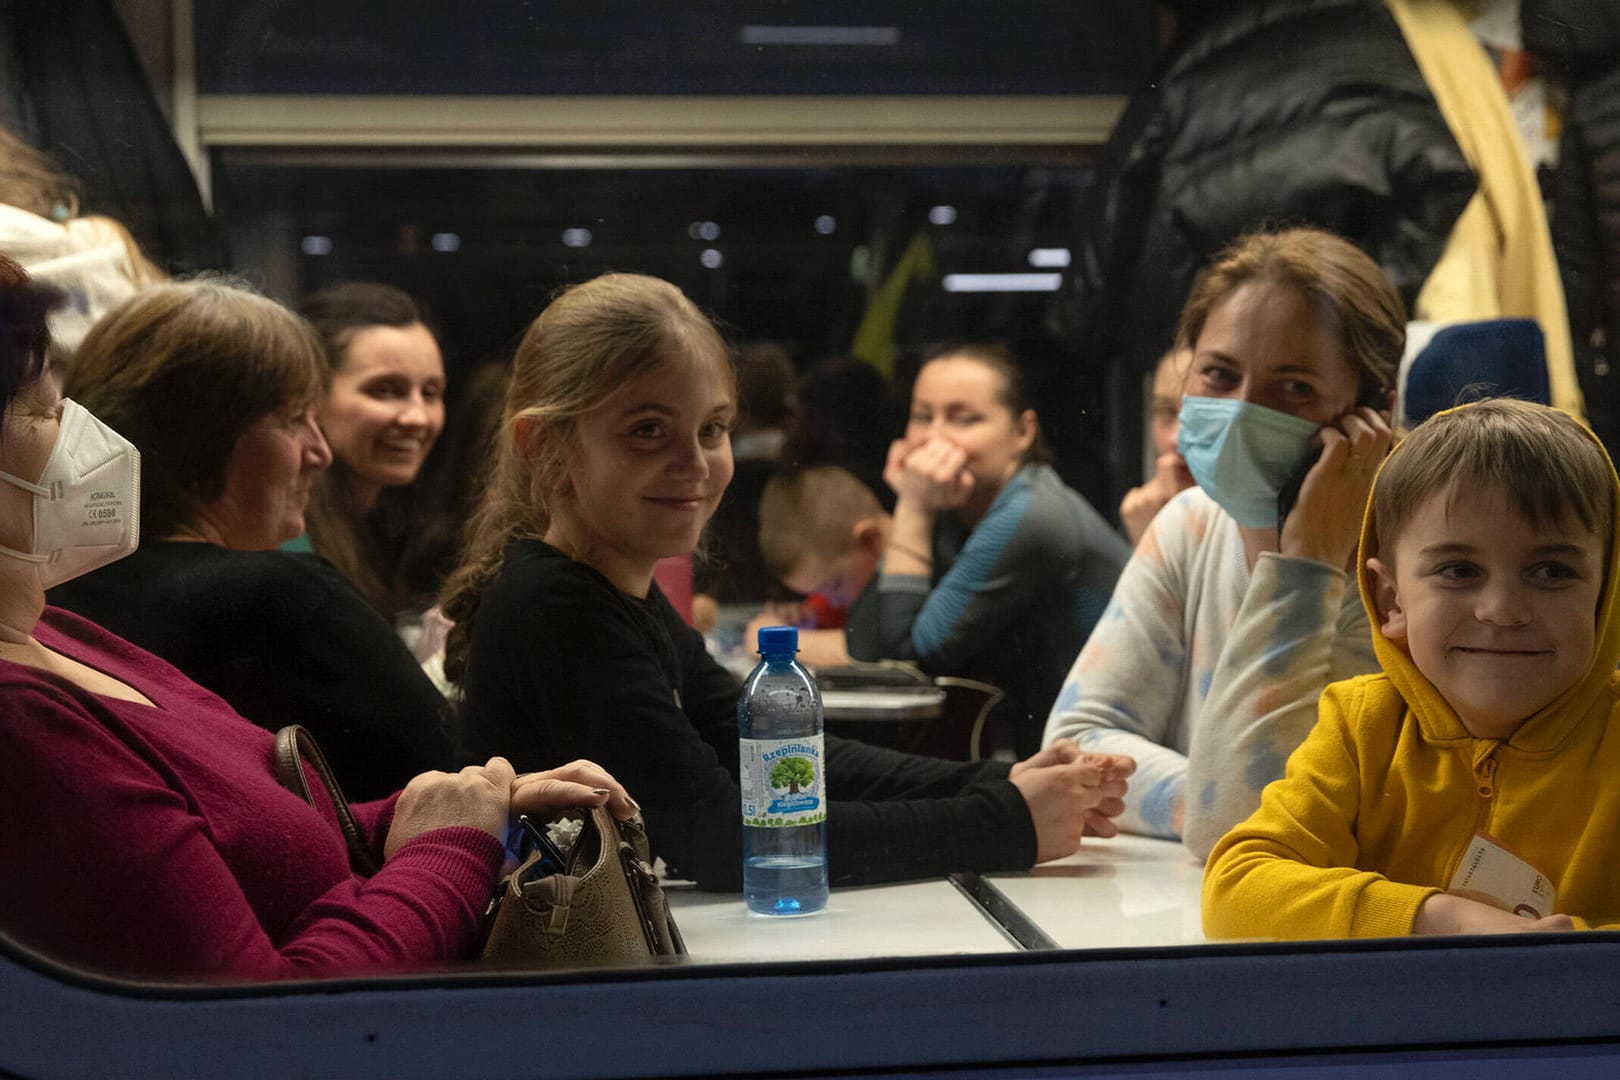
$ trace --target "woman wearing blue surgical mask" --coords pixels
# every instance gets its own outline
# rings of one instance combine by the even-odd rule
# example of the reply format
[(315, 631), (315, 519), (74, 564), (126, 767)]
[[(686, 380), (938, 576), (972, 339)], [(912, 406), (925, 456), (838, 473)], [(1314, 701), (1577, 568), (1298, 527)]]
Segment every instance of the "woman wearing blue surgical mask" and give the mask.
[(1177, 341), (1194, 352), (1183, 396), (1178, 444), (1198, 485), (1173, 499), (1148, 527), (1099, 625), (1075, 662), (1049, 718), (1045, 739), (1074, 738), (1084, 749), (1132, 755), (1138, 763), (1121, 828), (1180, 839), (1201, 858), (1230, 826), (1246, 817), (1314, 722), (1317, 697), (1328, 682), (1378, 669), (1352, 572), (1361, 514), (1378, 465), (1392, 442), (1386, 411), (1404, 341), (1405, 311), (1397, 292), (1376, 264), (1347, 241), (1315, 229), (1246, 235), (1225, 249), (1199, 279), (1182, 314)]

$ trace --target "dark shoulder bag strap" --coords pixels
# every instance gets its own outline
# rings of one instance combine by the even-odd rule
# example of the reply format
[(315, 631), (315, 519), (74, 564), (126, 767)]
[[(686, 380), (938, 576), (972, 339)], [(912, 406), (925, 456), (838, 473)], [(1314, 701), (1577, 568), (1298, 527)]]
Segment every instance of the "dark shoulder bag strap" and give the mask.
[(277, 777), (282, 785), (311, 805), (315, 805), (303, 765), (307, 761), (321, 781), (334, 808), (348, 847), (351, 869), (368, 877), (376, 873), (379, 867), (363, 836), (346, 800), (319, 747), (310, 733), (299, 725), (289, 725), (279, 730), (275, 737), (275, 768)]

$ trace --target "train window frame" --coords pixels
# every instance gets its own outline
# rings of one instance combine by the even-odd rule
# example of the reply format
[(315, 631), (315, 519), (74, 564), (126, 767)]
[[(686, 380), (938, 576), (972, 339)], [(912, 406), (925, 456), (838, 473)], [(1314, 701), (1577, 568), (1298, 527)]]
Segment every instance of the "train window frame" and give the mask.
[(1620, 954), (1620, 933), (1580, 936), (1233, 944), (886, 960), (694, 965), (544, 974), (458, 970), (401, 976), (229, 985), (165, 984), (110, 979), (60, 965), (0, 935), (0, 1073), (19, 1076), (190, 1075), (194, 1074), (367, 1076), (501, 1074), (625, 1075), (985, 1073), (991, 1075), (1074, 1075), (1079, 1068), (1135, 1075), (1155, 1064), (1175, 1072), (1229, 1075), (1240, 1064), (1273, 1069), (1301, 1062), (1316, 1074), (1363, 1075), (1370, 1064), (1477, 1067), (1482, 1059), (1558, 1065), (1557, 1075), (1609, 1075), (1620, 1060), (1620, 1018), (1605, 992)]
[[(695, 964), (605, 972), (509, 973), (461, 969), (412, 975), (252, 984), (173, 984), (113, 979), (58, 963), (0, 935), (0, 1072), (18, 1075), (107, 1075), (128, 1069), (179, 1074), (228, 1063), (243, 1071), (397, 1075), (402, 1072), (528, 1069), (602, 1075), (760, 1071), (760, 1039), (791, 1043), (801, 1057), (770, 1060), (769, 1072), (1170, 1065), (1185, 1067), (1265, 1057), (1280, 1063), (1311, 1054), (1417, 1054), (1474, 1049), (1566, 1055), (1575, 1064), (1620, 1062), (1620, 1023), (1606, 994), (1620, 953), (1620, 933), (1592, 932), (1574, 936), (1242, 943), (858, 960)], [(988, 153), (1056, 153), (1053, 147), (1101, 144), (1124, 102), (1115, 96), (861, 98), (864, 109), (840, 109), (846, 98), (526, 98), (469, 103), (451, 100), (244, 97), (198, 94), (185, 47), (190, 0), (169, 0), (176, 39), (170, 98), (178, 138), (207, 190), (210, 156), (222, 150), (268, 152), (334, 162), (357, 150), (387, 155), (411, 145), (431, 153), (603, 157), (652, 148), (708, 160), (768, 161), (782, 154), (894, 161), (922, 152), (957, 161)], [(873, 115), (829, 130), (805, 109)], [(624, 119), (627, 104), (648, 109), (635, 126)], [(628, 1020), (634, 1038), (605, 1038)], [(1286, 1018), (1275, 1009), (1280, 988), (1289, 995)], [(791, 1010), (761, 1008), (760, 1002), (792, 1002)]]

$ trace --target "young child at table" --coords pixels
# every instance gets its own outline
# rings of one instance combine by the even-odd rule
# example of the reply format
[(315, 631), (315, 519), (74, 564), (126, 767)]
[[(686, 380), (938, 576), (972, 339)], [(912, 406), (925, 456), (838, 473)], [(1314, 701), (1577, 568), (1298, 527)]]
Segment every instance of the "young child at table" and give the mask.
[(1375, 483), (1361, 533), (1360, 584), (1383, 672), (1328, 685), (1321, 699), (1319, 722), (1288, 762), (1286, 776), (1266, 787), (1259, 810), (1222, 839), (1211, 854), (1203, 886), (1203, 927), (1208, 936), (1293, 938), (1567, 930), (1620, 921), (1620, 726), (1620, 624), (1615, 617), (1616, 474), (1598, 439), (1565, 414), (1527, 402), (1496, 398), (1443, 412), (1418, 427), (1388, 458)]
[[(872, 490), (847, 470), (832, 465), (814, 465), (773, 476), (764, 487), (759, 506), (759, 542), (767, 571), (787, 588), (810, 598), (788, 622), (800, 624), (799, 659), (815, 667), (842, 666), (850, 662), (842, 618), (873, 576), (882, 557), (890, 520)], [(780, 625), (786, 613), (769, 608), (749, 624), (746, 640), (753, 641), (760, 626)], [(813, 626), (805, 627), (806, 614), (814, 617)], [(831, 614), (837, 623), (823, 622)]]

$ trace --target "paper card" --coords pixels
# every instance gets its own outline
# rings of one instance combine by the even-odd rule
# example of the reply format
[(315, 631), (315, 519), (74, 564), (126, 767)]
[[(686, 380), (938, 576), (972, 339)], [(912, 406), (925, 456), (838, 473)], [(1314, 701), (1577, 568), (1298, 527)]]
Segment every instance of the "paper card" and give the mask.
[(1556, 889), (1552, 882), (1534, 866), (1513, 853), (1487, 834), (1477, 833), (1452, 877), (1447, 892), (1480, 901), (1529, 919), (1537, 919), (1556, 912)]

